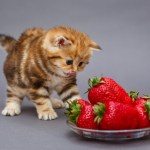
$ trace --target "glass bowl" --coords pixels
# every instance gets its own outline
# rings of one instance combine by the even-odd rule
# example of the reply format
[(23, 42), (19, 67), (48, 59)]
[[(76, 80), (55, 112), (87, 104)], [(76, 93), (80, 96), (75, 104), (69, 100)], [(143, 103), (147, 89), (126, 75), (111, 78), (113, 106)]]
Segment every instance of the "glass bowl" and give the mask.
[(95, 139), (99, 140), (112, 141), (119, 141), (135, 139), (141, 138), (146, 136), (150, 135), (150, 128), (135, 129), (131, 130), (96, 130), (81, 128), (77, 127), (76, 125), (71, 122), (67, 120), (67, 124), (70, 128), (72, 131), (81, 136), (87, 138)]

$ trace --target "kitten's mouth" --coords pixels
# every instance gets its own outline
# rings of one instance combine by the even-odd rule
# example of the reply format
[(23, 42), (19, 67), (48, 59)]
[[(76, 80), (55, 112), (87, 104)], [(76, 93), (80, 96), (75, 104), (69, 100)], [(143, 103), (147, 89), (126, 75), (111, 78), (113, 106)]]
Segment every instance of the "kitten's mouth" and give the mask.
[(72, 71), (70, 72), (65, 72), (63, 73), (67, 76), (75, 76), (76, 74), (76, 72)]

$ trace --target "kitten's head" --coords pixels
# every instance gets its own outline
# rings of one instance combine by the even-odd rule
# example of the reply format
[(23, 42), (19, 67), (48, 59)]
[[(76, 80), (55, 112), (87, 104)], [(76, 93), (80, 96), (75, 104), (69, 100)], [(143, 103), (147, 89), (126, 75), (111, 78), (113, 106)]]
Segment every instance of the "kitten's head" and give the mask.
[(101, 49), (99, 45), (98, 45), (93, 41), (85, 34), (68, 27), (56, 27), (51, 29), (47, 32), (43, 41), (43, 43), (42, 47), (46, 50), (47, 56), (47, 58), (51, 66), (54, 69), (56, 73), (62, 76), (69, 76), (76, 75), (77, 72), (82, 71), (89, 62), (90, 57), (92, 56), (93, 50), (99, 50)]

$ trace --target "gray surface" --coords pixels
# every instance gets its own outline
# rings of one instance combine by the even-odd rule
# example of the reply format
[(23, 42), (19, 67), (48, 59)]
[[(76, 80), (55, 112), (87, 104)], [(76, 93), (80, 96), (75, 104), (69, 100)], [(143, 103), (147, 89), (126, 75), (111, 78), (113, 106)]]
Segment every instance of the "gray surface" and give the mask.
[[(84, 71), (78, 75), (78, 83), (81, 94), (85, 99), (87, 96), (83, 94), (87, 87), (87, 79), (95, 75), (99, 75), (103, 73), (105, 76), (109, 76), (113, 78), (123, 86), (128, 91), (133, 89), (140, 91), (141, 94), (150, 94), (150, 73), (149, 69), (150, 63), (150, 0), (73, 0), (11, 0), (0, 0), (0, 33), (6, 33), (18, 37), (21, 32), (26, 28), (36, 26), (47, 28), (57, 25), (64, 25), (71, 26), (87, 33), (96, 41), (101, 44), (103, 51), (94, 54), (89, 65)], [(0, 150), (24, 150), (29, 149), (35, 150), (46, 149), (51, 149), (55, 150), (64, 149), (68, 150), (73, 149), (81, 149), (83, 150), (94, 149), (129, 150), (149, 150), (150, 146), (150, 138), (143, 139), (135, 141), (131, 141), (120, 143), (94, 141), (83, 139), (71, 132), (65, 123), (66, 118), (65, 117), (62, 110), (57, 110), (59, 117), (57, 120), (51, 121), (41, 121), (37, 119), (35, 111), (30, 102), (24, 100), (22, 115), (15, 117), (4, 117), (0, 114)], [(2, 67), (6, 54), (1, 50), (0, 59), (0, 110), (2, 110), (6, 96), (5, 90), (7, 85), (3, 74)]]

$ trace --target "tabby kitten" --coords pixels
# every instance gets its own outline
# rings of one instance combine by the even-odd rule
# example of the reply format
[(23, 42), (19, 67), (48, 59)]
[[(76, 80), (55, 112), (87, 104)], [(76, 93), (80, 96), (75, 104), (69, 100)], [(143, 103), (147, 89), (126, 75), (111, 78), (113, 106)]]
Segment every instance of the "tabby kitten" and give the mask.
[[(26, 96), (32, 101), (36, 108), (39, 119), (48, 120), (57, 118), (57, 114), (53, 108), (57, 108), (64, 107), (64, 102), (68, 100), (73, 100), (80, 97), (76, 82), (76, 75), (78, 71), (82, 71), (88, 63), (93, 51), (91, 50), (97, 50), (102, 49), (85, 34), (69, 27), (64, 27), (60, 26), (58, 27), (54, 27), (47, 31), (43, 29), (39, 28), (28, 29), (22, 33), (19, 39), (17, 40), (12, 37), (1, 34), (0, 37), (0, 44), (8, 53), (6, 60), (4, 64), (4, 73), (6, 77), (8, 85), (7, 92), (7, 96), (6, 105), (2, 112), (3, 115), (7, 115), (12, 116), (17, 115), (21, 113), (21, 104), (24, 97)], [(51, 98), (51, 94), (54, 89), (57, 92), (61, 100), (58, 100), (52, 97)]]

